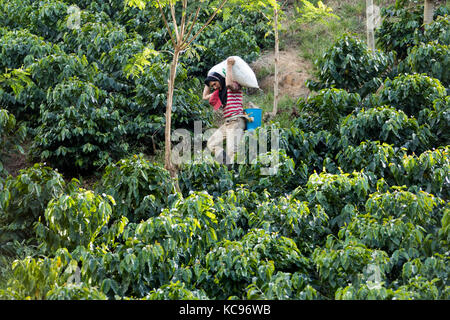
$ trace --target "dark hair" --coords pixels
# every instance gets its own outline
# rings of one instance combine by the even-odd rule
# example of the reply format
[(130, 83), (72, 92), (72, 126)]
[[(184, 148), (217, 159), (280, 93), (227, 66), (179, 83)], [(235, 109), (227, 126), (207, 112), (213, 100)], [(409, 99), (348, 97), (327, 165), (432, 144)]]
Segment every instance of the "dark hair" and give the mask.
[(212, 72), (214, 73), (208, 74), (208, 75), (204, 81), (204, 83), (208, 86), (211, 81), (219, 81), (221, 88), (219, 92), (219, 97), (223, 105), (226, 105), (227, 99), (227, 91), (225, 79), (223, 76), (216, 72)]
[(208, 75), (204, 81), (205, 84), (209, 86), (209, 83), (212, 81), (219, 81), (222, 85), (222, 80), (225, 84), (225, 78), (218, 73), (214, 72), (210, 74), (208, 74)]

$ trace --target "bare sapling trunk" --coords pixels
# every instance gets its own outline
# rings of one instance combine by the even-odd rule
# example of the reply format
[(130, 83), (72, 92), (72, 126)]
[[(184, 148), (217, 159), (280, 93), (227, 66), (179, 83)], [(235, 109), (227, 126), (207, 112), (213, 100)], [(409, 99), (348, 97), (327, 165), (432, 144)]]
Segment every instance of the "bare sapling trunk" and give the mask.
[(172, 177), (176, 177), (176, 169), (172, 162), (171, 155), (171, 119), (173, 102), (174, 88), (176, 73), (177, 66), (180, 52), (179, 48), (175, 48), (170, 70), (170, 74), (168, 82), (168, 89), (166, 109), (165, 119), (166, 123), (165, 128), (165, 169), (169, 171)]
[(375, 45), (374, 28), (375, 28), (374, 24), (375, 20), (374, 11), (373, 0), (366, 0), (366, 9), (367, 29), (367, 40), (368, 48), (373, 51), (375, 51)]
[(433, 21), (434, 9), (434, 1), (432, 0), (424, 0), (424, 18), (423, 22), (425, 25), (430, 23)]
[(278, 25), (278, 9), (274, 7), (274, 18), (275, 46), (274, 68), (274, 100), (272, 113), (272, 117), (275, 117), (278, 112), (278, 106), (279, 92), (278, 88), (279, 82), (278, 75), (279, 53), (279, 46)]

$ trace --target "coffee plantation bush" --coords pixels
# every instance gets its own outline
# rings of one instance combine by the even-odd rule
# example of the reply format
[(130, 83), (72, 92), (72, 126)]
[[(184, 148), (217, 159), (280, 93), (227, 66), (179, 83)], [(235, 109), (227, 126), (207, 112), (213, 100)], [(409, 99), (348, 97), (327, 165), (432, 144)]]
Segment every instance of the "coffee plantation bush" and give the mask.
[(319, 279), (326, 289), (328, 294), (333, 297), (337, 288), (345, 286), (349, 281), (355, 286), (372, 282), (385, 281), (387, 272), (389, 272), (389, 257), (385, 251), (369, 249), (356, 238), (349, 237), (345, 240), (336, 240), (330, 235), (324, 248), (317, 248), (313, 253), (312, 258), (319, 274)]
[(373, 52), (368, 49), (366, 44), (349, 34), (345, 34), (336, 41), (324, 54), (317, 62), (318, 71), (316, 76), (319, 81), (308, 80), (307, 85), (309, 89), (316, 90), (334, 87), (338, 89), (344, 89), (350, 92), (359, 94), (363, 97), (371, 92), (375, 92), (386, 76), (393, 61), (393, 56), (384, 53), (380, 51)]
[(449, 155), (449, 147), (447, 146), (433, 150), (429, 150), (417, 156), (404, 154), (399, 162), (389, 164), (389, 168), (395, 181), (394, 185), (416, 186), (439, 197), (446, 199), (450, 196), (448, 187), (449, 183), (447, 178), (450, 170)]
[(2, 162), (6, 156), (6, 150), (17, 150), (23, 153), (23, 149), (20, 144), (24, 139), (26, 135), (26, 130), (25, 126), (17, 124), (15, 117), (6, 110), (0, 108), (0, 141), (2, 141), (3, 147), (0, 151), (0, 177), (6, 173), (7, 173), (4, 167)]
[(427, 44), (422, 44), (414, 47), (404, 61), (405, 67), (403, 67), (411, 73), (425, 73), (439, 80), (445, 88), (450, 86), (450, 59), (449, 46), (431, 43)]
[[(356, 109), (357, 109), (361, 100), (360, 96), (356, 93), (349, 93), (343, 89), (337, 89), (333, 88), (331, 89), (324, 89), (319, 91), (317, 95), (311, 96), (310, 95), (306, 101), (299, 100), (298, 105), (300, 111), (311, 114), (309, 118), (310, 121), (306, 128), (299, 126), (301, 129), (308, 130), (310, 127), (314, 131), (320, 130), (320, 129), (332, 131), (336, 131), (341, 117), (344, 117), (351, 113)], [(302, 116), (302, 119), (296, 122), (300, 125), (302, 120), (304, 121)]]
[(314, 173), (310, 176), (305, 188), (300, 187), (295, 190), (293, 194), (297, 199), (307, 201), (310, 207), (318, 205), (323, 209), (329, 220), (328, 225), (331, 231), (336, 232), (338, 228), (351, 220), (352, 216), (358, 212), (358, 208), (363, 205), (370, 190), (369, 179), (364, 173), (356, 172), (349, 174), (342, 173), (340, 174), (332, 174), (325, 172), (321, 172), (320, 174)]
[(49, 250), (61, 248), (66, 248), (72, 250), (79, 246), (91, 247), (102, 229), (108, 222), (112, 214), (112, 205), (115, 205), (115, 201), (111, 196), (103, 195), (98, 195), (91, 191), (80, 188), (69, 194), (63, 194), (57, 198), (52, 199), (48, 204), (45, 213), (45, 224), (40, 222), (36, 227), (38, 238), (42, 239)]
[(434, 146), (447, 146), (450, 142), (450, 98), (448, 95), (440, 99), (436, 99), (433, 103), (432, 108), (425, 108), (419, 113), (418, 120), (419, 124), (428, 124), (433, 135), (432, 139)]
[(110, 195), (115, 199), (122, 199), (116, 205), (113, 210), (115, 219), (121, 216), (126, 216), (130, 222), (137, 222), (159, 214), (161, 210), (169, 204), (168, 197), (175, 192), (174, 184), (167, 172), (163, 168), (156, 164), (152, 164), (141, 155), (133, 155), (133, 156), (109, 165), (105, 168), (105, 172), (97, 187), (100, 192)]
[(8, 248), (11, 248), (11, 242), (24, 240), (33, 242), (35, 236), (33, 228), (35, 223), (40, 219), (44, 218), (44, 211), (49, 201), (56, 197), (58, 197), (64, 192), (66, 185), (62, 175), (56, 171), (42, 163), (38, 163), (31, 167), (20, 171), (17, 177), (8, 176), (4, 183), (4, 188), (0, 192), (0, 207), (2, 214), (0, 218), (0, 228), (1, 232), (0, 241), (0, 249), (4, 253), (12, 254)]
[[(415, 41), (416, 45), (423, 43), (427, 43), (431, 42), (436, 43), (443, 45), (450, 45), (450, 33), (449, 29), (450, 23), (450, 17), (448, 13), (437, 16), (430, 24), (424, 25), (423, 34), (421, 34), (419, 30), (416, 30), (416, 35)], [(446, 10), (440, 6), (439, 10), (443, 12)]]
[(443, 98), (446, 94), (445, 88), (440, 82), (440, 81), (425, 74), (403, 74), (391, 79), (386, 79), (383, 87), (377, 96), (379, 106), (388, 105), (403, 111), (406, 115), (411, 116), (418, 117), (420, 111), (425, 108), (432, 108), (434, 99)]
[(222, 195), (226, 191), (234, 189), (235, 183), (231, 172), (227, 170), (226, 166), (213, 161), (209, 162), (203, 162), (200, 163), (190, 162), (184, 165), (179, 175), (180, 187), (183, 195), (187, 196), (192, 191), (199, 191), (204, 190), (215, 197)]
[(397, 164), (400, 160), (402, 154), (405, 154), (406, 150), (392, 147), (392, 145), (385, 143), (380, 143), (380, 141), (370, 141), (362, 141), (359, 145), (350, 145), (340, 151), (336, 157), (338, 165), (345, 172), (360, 171), (364, 170), (364, 171), (373, 173), (378, 177), (392, 182), (392, 179), (390, 168), (391, 166)]
[(90, 83), (74, 78), (68, 80), (61, 82), (47, 93), (47, 105), (41, 105), (41, 123), (37, 130), (33, 145), (34, 153), (47, 160), (54, 166), (64, 170), (81, 171), (107, 165), (114, 159), (124, 154), (128, 147), (122, 137), (125, 132), (122, 120), (109, 99), (107, 93)]
[(340, 137), (332, 132), (326, 130), (314, 131), (310, 131), (306, 132), (295, 127), (291, 127), (281, 131), (280, 145), (285, 148), (288, 156), (293, 159), (298, 171), (300, 168), (299, 182), (303, 183), (307, 181), (309, 175), (315, 171), (320, 173), (324, 168), (329, 172), (339, 172), (333, 160), (338, 152), (340, 145)]
[[(387, 52), (395, 52), (397, 60), (403, 60), (408, 54), (408, 49), (422, 41), (427, 43), (431, 38), (435, 39), (436, 34), (434, 30), (439, 29), (439, 27), (425, 27), (426, 36), (424, 38), (424, 28), (422, 28), (423, 20), (423, 4), (414, 5), (409, 8), (408, 0), (395, 1), (395, 4), (382, 8), (381, 11), (382, 22), (380, 27), (376, 29), (376, 33), (375, 37), (377, 42), (377, 46)], [(434, 12), (434, 20), (449, 13), (447, 8), (443, 6), (438, 6)], [(439, 35), (445, 37), (445, 32)]]
[(345, 147), (350, 144), (357, 145), (366, 140), (378, 141), (393, 145), (399, 148), (405, 148), (409, 151), (414, 152), (419, 152), (427, 150), (430, 145), (431, 133), (428, 127), (423, 125), (419, 126), (416, 119), (408, 116), (402, 111), (388, 106), (368, 109), (363, 109), (357, 114), (352, 114), (348, 116), (341, 122), (340, 133), (342, 137), (342, 145)]

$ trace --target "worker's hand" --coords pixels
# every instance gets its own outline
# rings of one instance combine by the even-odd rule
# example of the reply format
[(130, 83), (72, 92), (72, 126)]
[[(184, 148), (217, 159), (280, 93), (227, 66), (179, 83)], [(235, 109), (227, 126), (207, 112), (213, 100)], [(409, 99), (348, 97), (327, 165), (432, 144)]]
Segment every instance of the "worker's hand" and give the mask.
[(235, 59), (233, 57), (229, 57), (227, 60), (227, 64), (232, 66), (233, 65), (235, 64)]

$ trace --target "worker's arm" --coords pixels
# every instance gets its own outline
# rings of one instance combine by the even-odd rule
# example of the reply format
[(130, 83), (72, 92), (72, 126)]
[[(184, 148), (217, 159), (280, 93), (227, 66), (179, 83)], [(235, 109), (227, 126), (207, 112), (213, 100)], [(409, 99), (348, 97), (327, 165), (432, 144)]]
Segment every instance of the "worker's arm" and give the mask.
[(232, 67), (233, 66), (235, 62), (234, 58), (231, 57), (227, 59), (227, 67), (225, 80), (226, 84), (226, 87), (233, 91), (238, 91), (240, 88), (239, 84), (233, 80)]
[(210, 90), (209, 86), (205, 85), (203, 92), (203, 97), (201, 97), (205, 100), (209, 100), (212, 94), (211, 92), (210, 94)]

